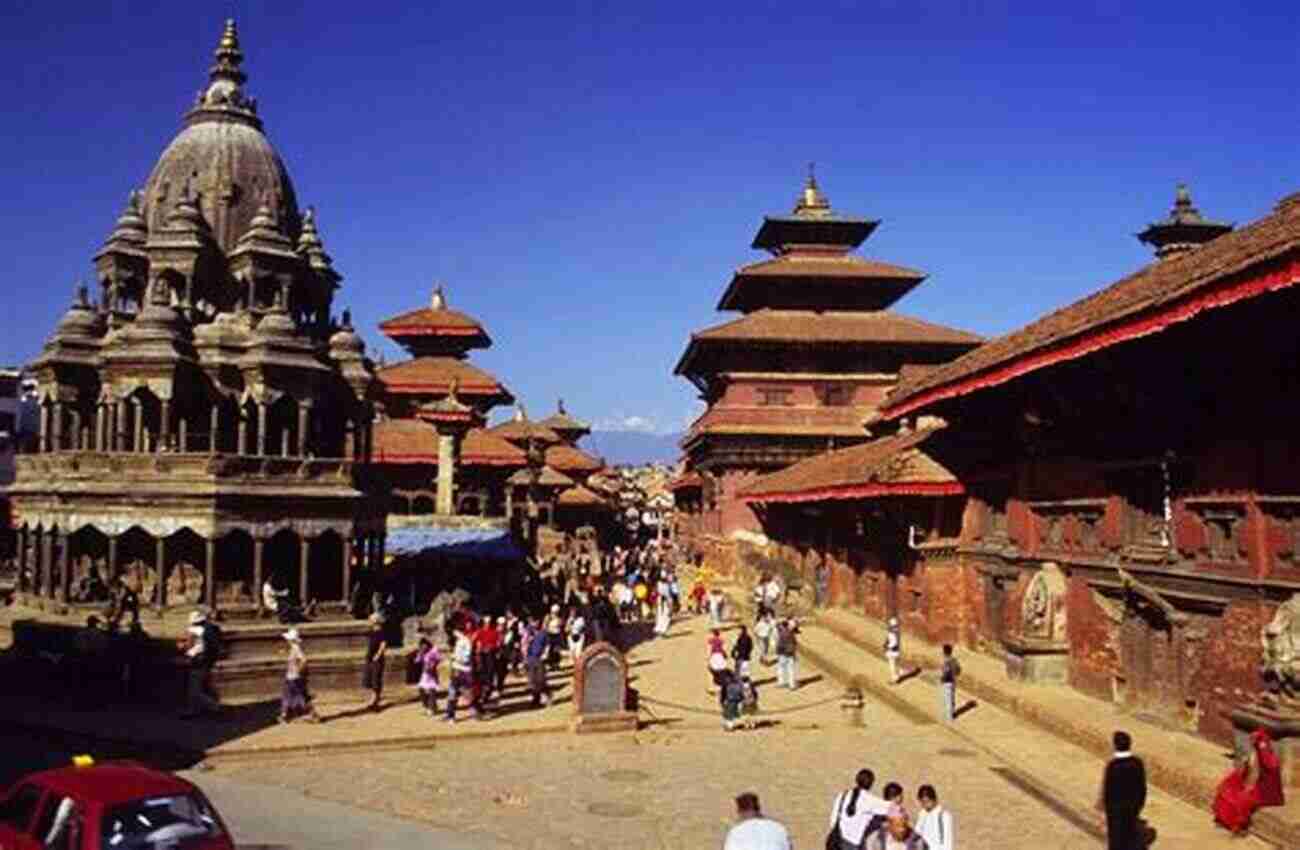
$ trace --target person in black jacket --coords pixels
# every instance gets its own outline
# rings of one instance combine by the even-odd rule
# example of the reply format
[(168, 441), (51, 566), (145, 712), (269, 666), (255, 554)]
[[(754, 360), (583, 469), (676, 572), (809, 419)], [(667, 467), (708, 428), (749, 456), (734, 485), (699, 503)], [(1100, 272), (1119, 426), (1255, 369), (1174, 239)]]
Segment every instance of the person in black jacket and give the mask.
[(750, 675), (750, 662), (754, 648), (752, 639), (745, 625), (741, 625), (736, 639), (731, 650), (731, 656), (735, 663), (735, 672), (737, 676), (742, 678)]
[(1142, 850), (1144, 843), (1140, 822), (1140, 815), (1146, 801), (1147, 787), (1143, 762), (1131, 752), (1132, 742), (1128, 732), (1116, 731), (1113, 737), (1113, 756), (1106, 766), (1097, 806), (1098, 810), (1104, 812), (1107, 830), (1108, 850)]

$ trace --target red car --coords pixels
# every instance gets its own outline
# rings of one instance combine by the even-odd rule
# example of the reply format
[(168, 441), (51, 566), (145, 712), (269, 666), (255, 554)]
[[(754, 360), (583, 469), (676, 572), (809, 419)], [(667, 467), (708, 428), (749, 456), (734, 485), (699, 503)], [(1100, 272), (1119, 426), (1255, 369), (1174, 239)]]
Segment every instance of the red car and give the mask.
[(126, 762), (60, 768), (34, 773), (19, 780), (0, 800), (0, 850), (234, 850), (233, 839), (213, 806), (196, 786), (174, 775)]

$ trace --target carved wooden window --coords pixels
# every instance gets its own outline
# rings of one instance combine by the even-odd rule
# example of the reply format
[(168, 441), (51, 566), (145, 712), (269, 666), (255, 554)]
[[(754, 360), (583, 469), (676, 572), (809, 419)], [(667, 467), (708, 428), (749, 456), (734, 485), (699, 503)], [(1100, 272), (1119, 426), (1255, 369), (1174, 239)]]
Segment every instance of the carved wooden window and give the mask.
[(1172, 541), (1172, 505), (1180, 470), (1173, 461), (1159, 461), (1114, 470), (1109, 477), (1111, 488), (1123, 498), (1128, 509), (1125, 513), (1125, 538), (1127, 543), (1168, 548)]
[(851, 401), (851, 387), (840, 384), (828, 384), (822, 386), (820, 392), (822, 404), (828, 407), (836, 407), (849, 405)]
[(788, 388), (770, 387), (761, 387), (757, 389), (758, 403), (763, 406), (787, 406), (791, 405), (791, 400), (792, 390)]

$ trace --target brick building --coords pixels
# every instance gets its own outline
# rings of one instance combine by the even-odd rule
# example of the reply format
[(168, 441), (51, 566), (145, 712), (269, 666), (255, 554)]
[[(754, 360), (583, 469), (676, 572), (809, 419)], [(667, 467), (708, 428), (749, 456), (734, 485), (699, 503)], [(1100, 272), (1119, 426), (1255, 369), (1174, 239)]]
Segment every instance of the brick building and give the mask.
[[(1284, 198), (1272, 213), (1239, 230), (1203, 219), (1181, 187), (1172, 213), (1140, 234), (1157, 249), (1158, 261), (1088, 297), (900, 385), (887, 398), (875, 427), (900, 429), (860, 451), (896, 460), (842, 473), (841, 490), (827, 490), (831, 468), (843, 464), (818, 458), (754, 483), (745, 492), (799, 567), (827, 559), (834, 565), (834, 600), (877, 616), (897, 612), (907, 629), (934, 639), (955, 640), (1005, 659), (1008, 676), (1060, 682), (1135, 713), (1225, 742), (1237, 731), (1263, 725), (1288, 736), (1300, 714), (1295, 648), (1300, 628), (1300, 453), (1293, 435), (1300, 346), (1293, 329), (1300, 289), (1300, 195)], [(826, 520), (817, 538), (799, 539), (796, 524), (780, 524), (799, 497)], [(901, 477), (931, 485), (945, 479), (956, 491), (922, 501), (889, 490)], [(861, 554), (893, 548), (885, 560)]]
[(701, 494), (685, 502), (700, 507), (692, 523), (703, 531), (724, 535), (761, 529), (759, 518), (737, 494), (753, 478), (830, 449), (867, 441), (863, 422), (877, 411), (886, 394), (907, 372), (932, 368), (978, 345), (980, 337), (892, 312), (890, 307), (925, 278), (922, 272), (859, 256), (854, 252), (877, 228), (879, 221), (836, 215), (811, 174), (791, 215), (764, 218), (751, 247), (771, 253), (773, 258), (738, 268), (718, 304), (718, 310), (741, 312), (741, 318), (694, 333), (674, 370), (695, 384), (708, 408), (690, 427), (682, 442), (689, 471), (699, 475)]

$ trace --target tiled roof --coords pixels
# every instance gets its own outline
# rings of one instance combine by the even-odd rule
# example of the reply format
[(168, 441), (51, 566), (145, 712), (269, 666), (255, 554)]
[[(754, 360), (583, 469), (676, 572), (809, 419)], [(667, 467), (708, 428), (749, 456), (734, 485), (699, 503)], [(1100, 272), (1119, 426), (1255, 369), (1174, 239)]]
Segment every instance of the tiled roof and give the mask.
[(898, 386), (889, 397), (885, 414), (899, 415), (937, 398), (975, 390), (974, 380), (987, 377), (979, 386), (1001, 383), (1025, 372), (1165, 328), (1170, 322), (1190, 318), (1202, 309), (1213, 308), (1266, 290), (1297, 283), (1298, 274), (1273, 271), (1276, 279), (1240, 282), (1241, 288), (1232, 291), (1233, 277), (1300, 249), (1300, 194), (1280, 201), (1275, 212), (1243, 228), (1221, 236), (1193, 250), (1154, 263), (1096, 293), (989, 342), (934, 371)]
[(918, 448), (935, 430), (929, 429), (893, 435), (860, 445), (817, 455), (755, 480), (740, 489), (738, 495), (747, 501), (804, 501), (889, 495), (891, 491), (903, 494), (942, 494), (960, 491), (960, 486), (953, 474)]
[(481, 324), (475, 319), (461, 312), (447, 308), (439, 309), (426, 307), (405, 313), (381, 322), (378, 327), (384, 334), (401, 336), (406, 334), (468, 336), (487, 335)]
[(545, 444), (552, 444), (562, 442), (561, 438), (551, 429), (540, 423), (522, 419), (514, 418), (494, 426), (489, 430), (496, 435), (509, 440), (523, 442), (531, 438)]
[(821, 252), (805, 249), (740, 267), (735, 274), (740, 277), (801, 277), (861, 279), (890, 278), (908, 280), (922, 280), (926, 275), (921, 271), (867, 258), (838, 250)]
[[(539, 477), (537, 482), (539, 486), (556, 488), (573, 486), (575, 483), (573, 479), (549, 466), (543, 466), (539, 473)], [(510, 476), (508, 483), (514, 485), (527, 485), (529, 481), (529, 470), (521, 469)]]
[(575, 447), (561, 443), (547, 447), (545, 451), (545, 463), (550, 466), (562, 472), (574, 472), (582, 474), (589, 474), (604, 468), (604, 462)]
[(589, 434), (591, 430), (589, 425), (573, 418), (561, 409), (556, 413), (539, 421), (539, 424), (547, 427), (557, 432), (567, 432)]
[(669, 489), (674, 491), (683, 489), (700, 488), (703, 486), (703, 480), (699, 474), (694, 472), (688, 472), (678, 477), (669, 483)]
[[(375, 422), (373, 437), (373, 463), (416, 463), (436, 465), (438, 456), (437, 435), (432, 425), (415, 419), (388, 419)], [(523, 466), (526, 462), (525, 453), (507, 441), (480, 428), (468, 431), (461, 445), (461, 464), (465, 466)]]
[(459, 381), (457, 391), (459, 396), (502, 396), (507, 404), (514, 399), (496, 377), (465, 360), (444, 356), (430, 356), (416, 358), (379, 369), (376, 374), (388, 392), (434, 393), (447, 391), (453, 378)]
[(760, 309), (735, 320), (692, 333), (691, 341), (738, 340), (762, 342), (827, 343), (906, 343), (952, 345), (975, 345), (983, 340), (978, 335), (888, 311), (825, 311)]
[(601, 497), (581, 485), (576, 485), (561, 492), (557, 499), (558, 505), (573, 507), (605, 507), (606, 503)]

